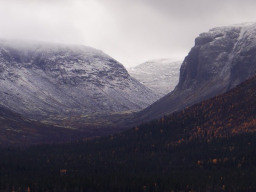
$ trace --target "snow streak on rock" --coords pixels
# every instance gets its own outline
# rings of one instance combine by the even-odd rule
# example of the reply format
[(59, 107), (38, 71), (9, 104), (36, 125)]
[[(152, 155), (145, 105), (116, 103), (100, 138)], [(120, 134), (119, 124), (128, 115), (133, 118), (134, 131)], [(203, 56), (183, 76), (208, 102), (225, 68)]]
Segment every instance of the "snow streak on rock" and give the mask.
[(121, 64), (101, 51), (88, 47), (76, 45), (67, 45), (55, 44), (6, 41), (2, 40), (0, 44), (0, 104), (14, 111), (31, 118), (40, 119), (46, 117), (60, 115), (60, 116), (102, 113), (108, 113), (126, 111), (130, 110), (135, 111), (144, 108), (150, 104), (155, 100), (156, 96), (152, 91), (132, 78)]
[(158, 60), (154, 60), (143, 63), (135, 67), (128, 70), (131, 76), (133, 77), (149, 88), (156, 93), (159, 97), (159, 98), (165, 95), (170, 92), (174, 89), (178, 82), (181, 63), (182, 62), (171, 60), (173, 59), (160, 59)]

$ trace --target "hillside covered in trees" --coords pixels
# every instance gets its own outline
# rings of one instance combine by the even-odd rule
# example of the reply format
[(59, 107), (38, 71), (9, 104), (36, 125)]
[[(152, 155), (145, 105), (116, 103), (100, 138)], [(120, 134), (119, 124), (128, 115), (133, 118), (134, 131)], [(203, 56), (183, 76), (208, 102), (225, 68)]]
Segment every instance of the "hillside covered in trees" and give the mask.
[(182, 111), (142, 125), (125, 132), (112, 136), (91, 140), (78, 141), (74, 143), (55, 145), (47, 145), (33, 146), (24, 149), (10, 148), (0, 148), (0, 191), (79, 191), (129, 191), (133, 192), (140, 191), (226, 191), (256, 191), (256, 82), (256, 75), (227, 93), (195, 105)]

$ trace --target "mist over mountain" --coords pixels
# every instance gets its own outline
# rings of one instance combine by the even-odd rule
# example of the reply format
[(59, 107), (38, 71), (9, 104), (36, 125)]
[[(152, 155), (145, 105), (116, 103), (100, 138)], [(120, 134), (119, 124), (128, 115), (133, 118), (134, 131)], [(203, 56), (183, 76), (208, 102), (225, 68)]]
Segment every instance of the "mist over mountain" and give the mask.
[(146, 120), (159, 117), (165, 114), (169, 114), (175, 111), (177, 111), (201, 101), (215, 96), (228, 91), (232, 88), (255, 74), (256, 70), (256, 24), (242, 24), (225, 27), (220, 27), (212, 29), (208, 32), (200, 34), (195, 40), (195, 45), (191, 50), (181, 65), (179, 82), (176, 88), (170, 93), (147, 108), (141, 111), (138, 115), (140, 119)]
[(59, 116), (64, 117), (69, 116), (119, 112), (128, 111), (136, 111), (145, 108), (155, 100), (156, 96), (152, 91), (141, 84), (129, 75), (125, 68), (118, 62), (101, 51), (86, 46), (74, 45), (54, 44), (38, 42), (29, 42), (5, 40), (0, 40), (0, 104), (11, 110), (29, 118), (36, 119), (41, 119)]
[[(125, 68), (118, 62), (101, 51), (88, 47), (77, 45), (69, 45), (34, 42), (10, 41), (0, 40), (0, 105), (10, 111), (14, 118), (9, 119), (3, 116), (5, 126), (3, 131), (19, 133), (14, 138), (24, 131), (24, 125), (31, 127), (37, 127), (34, 121), (27, 123), (31, 119), (40, 120), (43, 124), (38, 125), (38, 133), (47, 125), (57, 126), (69, 128), (76, 128), (83, 131), (85, 137), (105, 135), (115, 133), (139, 123), (151, 120), (184, 108), (227, 91), (255, 74), (256, 24), (245, 24), (211, 29), (209, 32), (200, 34), (195, 40), (195, 44), (181, 65), (179, 81), (175, 89), (153, 104), (160, 96), (159, 92), (165, 87), (165, 91), (168, 91), (166, 79), (178, 73), (178, 63), (170, 64), (170, 60), (150, 61), (141, 65), (132, 70), (137, 77), (144, 78), (143, 85), (129, 75)], [(21, 125), (15, 130), (18, 121)], [(80, 132), (74, 132), (74, 137)], [(26, 135), (30, 131), (25, 131)], [(171, 71), (167, 72), (171, 67)], [(146, 107), (146, 109), (138, 111)]]
[(156, 93), (159, 97), (159, 98), (165, 95), (170, 92), (174, 89), (178, 82), (179, 78), (180, 67), (182, 62), (176, 61), (172, 59), (160, 59), (156, 60), (152, 60), (138, 65), (138, 66), (128, 69), (129, 74), (143, 84), (149, 88)]

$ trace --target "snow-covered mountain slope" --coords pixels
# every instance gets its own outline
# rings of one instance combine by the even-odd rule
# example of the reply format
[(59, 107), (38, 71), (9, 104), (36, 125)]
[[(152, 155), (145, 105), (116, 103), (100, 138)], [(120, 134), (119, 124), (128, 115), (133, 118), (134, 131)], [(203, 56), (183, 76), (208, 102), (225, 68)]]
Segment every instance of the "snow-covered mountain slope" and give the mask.
[(149, 88), (156, 93), (159, 97), (159, 98), (165, 95), (170, 92), (174, 89), (178, 82), (179, 78), (180, 67), (182, 62), (178, 62), (173, 60), (174, 59), (160, 59), (158, 60), (154, 60), (143, 63), (135, 67), (128, 69), (129, 74), (143, 84)]
[(69, 45), (14, 41), (10, 41), (0, 40), (0, 104), (27, 117), (35, 119), (42, 119), (57, 115), (62, 116), (83, 115), (99, 113), (106, 113), (126, 111), (130, 110), (135, 111), (146, 107), (154, 101), (156, 97), (154, 93), (129, 75), (125, 68), (118, 62), (101, 51), (88, 47), (77, 45)]
[(138, 119), (149, 119), (156, 118), (165, 114), (171, 113), (175, 111), (181, 110), (196, 103), (226, 92), (255, 74), (256, 70), (256, 24), (243, 24), (231, 26), (215, 28), (210, 30), (209, 32), (200, 34), (195, 40), (195, 45), (191, 50), (183, 62), (181, 67), (180, 74), (179, 83), (173, 91), (138, 114)]

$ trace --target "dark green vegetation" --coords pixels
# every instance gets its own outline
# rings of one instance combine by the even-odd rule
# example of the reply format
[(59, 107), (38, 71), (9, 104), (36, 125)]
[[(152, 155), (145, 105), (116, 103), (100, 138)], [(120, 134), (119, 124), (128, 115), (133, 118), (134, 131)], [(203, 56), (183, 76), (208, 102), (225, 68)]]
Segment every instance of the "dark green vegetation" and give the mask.
[[(26, 151), (20, 150), (1, 150), (1, 178), (0, 183), (1, 189), (9, 191), (13, 188), (18, 191), (22, 191), (29, 186), (32, 191), (144, 191), (169, 191), (173, 190), (178, 191), (183, 189), (187, 191), (191, 189), (206, 191), (220, 191), (223, 189), (230, 191), (255, 191), (256, 187), (256, 153), (255, 149), (256, 145), (255, 134), (236, 136), (228, 139), (216, 139), (209, 143), (200, 141), (194, 141), (187, 144), (182, 144), (175, 147), (163, 147), (162, 141), (152, 143), (141, 141), (130, 141), (126, 145), (123, 140), (115, 140), (115, 142), (110, 142), (105, 139), (98, 142), (56, 146), (47, 146), (33, 147)], [(61, 174), (60, 170), (67, 170), (67, 174)]]
[(0, 191), (23, 191), (29, 187), (31, 191), (129, 191), (133, 192), (140, 191), (188, 191), (192, 190), (199, 191), (256, 191), (256, 80), (256, 76), (227, 93), (196, 105), (184, 110), (140, 126), (133, 129), (117, 135), (88, 141), (81, 141), (69, 144), (32, 146), (26, 149), (10, 149), (2, 148), (0, 152)]

